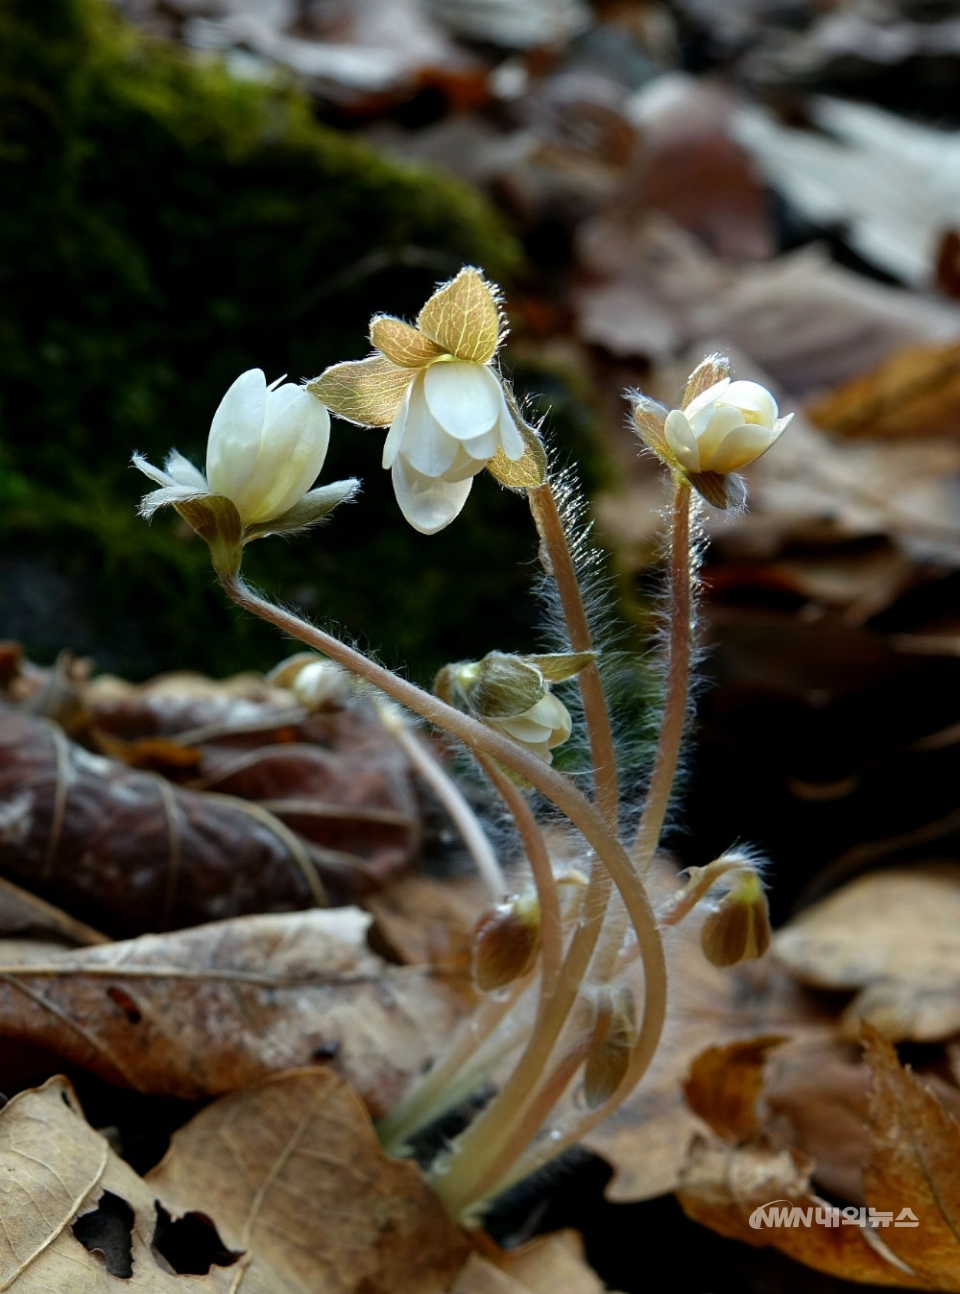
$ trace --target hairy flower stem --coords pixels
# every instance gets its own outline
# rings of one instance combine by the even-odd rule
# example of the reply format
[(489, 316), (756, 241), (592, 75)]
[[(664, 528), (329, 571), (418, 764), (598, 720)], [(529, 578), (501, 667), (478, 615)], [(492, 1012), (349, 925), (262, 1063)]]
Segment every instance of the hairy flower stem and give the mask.
[(693, 593), (694, 558), (691, 549), (691, 487), (679, 476), (675, 478), (670, 549), (669, 651), (665, 701), (653, 770), (644, 807), (631, 850), (631, 858), (642, 876), (648, 870), (657, 849), (670, 802), (688, 712), (690, 668), (692, 645)]
[(460, 790), (433, 756), (422, 738), (403, 723), (390, 726), (390, 731), (417, 771), (439, 800), (458, 830), (493, 901), (500, 902), (507, 894), (507, 884), (498, 860), (476, 815)]
[(480, 764), (506, 805), (514, 820), (531, 868), (540, 908), (541, 949), (540, 956), (541, 977), (540, 1000), (542, 1004), (553, 996), (561, 968), (563, 949), (561, 914), (558, 890), (549, 854), (539, 825), (523, 793), (501, 770), (493, 761), (481, 756)]
[[(575, 653), (594, 651), (594, 645), (570, 549), (549, 479), (543, 485), (528, 490), (528, 502), (541, 541), (543, 565), (556, 582), (572, 649)], [(619, 810), (619, 794), (616, 756), (606, 698), (603, 689), (597, 660), (591, 660), (578, 675), (591, 749), (598, 808), (611, 829), (616, 830)]]
[[(543, 793), (585, 837), (620, 892), (637, 933), (645, 974), (645, 998), (639, 1049), (651, 1055), (662, 1030), (666, 1001), (666, 971), (660, 934), (646, 892), (620, 841), (612, 834), (606, 821), (569, 779), (514, 742), (389, 671), (321, 629), (254, 593), (236, 573), (220, 576), (225, 591), (238, 605), (344, 666), (463, 743), (476, 755), (485, 755), (513, 770)], [(469, 1128), (445, 1180), (454, 1190), (440, 1189), (451, 1211), (464, 1212), (479, 1197), (475, 1184), (498, 1154), (504, 1135), (509, 1135), (533, 1095), (578, 992), (597, 941), (606, 905), (606, 892), (599, 877), (603, 869), (596, 868), (587, 893), (584, 919), (571, 941), (554, 999), (545, 1006), (526, 1051), (505, 1086), (511, 1100), (495, 1099), (476, 1123), (493, 1111), (493, 1141), (478, 1145)], [(465, 1141), (487, 1162), (474, 1169)]]

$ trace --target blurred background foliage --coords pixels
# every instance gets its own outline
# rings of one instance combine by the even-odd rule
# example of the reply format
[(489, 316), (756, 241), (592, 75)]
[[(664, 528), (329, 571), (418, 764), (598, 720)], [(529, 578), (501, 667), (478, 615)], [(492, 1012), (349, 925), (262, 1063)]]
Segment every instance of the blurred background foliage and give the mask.
[[(230, 381), (249, 366), (298, 379), (367, 352), (366, 323), (375, 310), (413, 316), (437, 280), (472, 262), (504, 282), (518, 264), (519, 250), (498, 214), (469, 186), (425, 167), (384, 159), (362, 142), (316, 123), (306, 99), (290, 86), (254, 83), (137, 32), (100, 0), (10, 0), (0, 10), (0, 481), (0, 578), (4, 631), (43, 659), (63, 645), (95, 654), (99, 665), (135, 677), (186, 665), (213, 673), (269, 664), (279, 655), (275, 634), (250, 620), (237, 620), (212, 584), (205, 550), (170, 513), (147, 527), (134, 513), (143, 482), (127, 467), (133, 447), (159, 462), (172, 445), (201, 463), (210, 416)], [(363, 496), (328, 529), (288, 545), (276, 541), (250, 549), (249, 574), (274, 593), (340, 623), (390, 660), (426, 674), (446, 659), (532, 644), (530, 613), (519, 594), (534, 554), (522, 508), (484, 477), (464, 518), (438, 541), (404, 527), (379, 464), (381, 434), (336, 426), (324, 479), (356, 474), (364, 478)], [(590, 410), (571, 402), (571, 434), (582, 433)], [(557, 379), (524, 369), (519, 384), (557, 386)]]

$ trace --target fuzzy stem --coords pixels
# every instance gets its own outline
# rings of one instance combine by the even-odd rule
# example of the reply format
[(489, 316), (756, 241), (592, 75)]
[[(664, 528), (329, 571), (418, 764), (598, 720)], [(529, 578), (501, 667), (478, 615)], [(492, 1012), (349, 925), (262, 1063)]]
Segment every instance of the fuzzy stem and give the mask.
[[(572, 650), (576, 652), (594, 651), (594, 645), (568, 542), (549, 479), (543, 485), (527, 490), (529, 506), (541, 540), (547, 570), (557, 584)], [(616, 756), (607, 704), (601, 680), (598, 663), (594, 658), (579, 673), (578, 678), (591, 747), (598, 807), (606, 822), (615, 830), (618, 821), (619, 795)]]
[(434, 793), (457, 828), (494, 902), (500, 902), (507, 893), (507, 884), (498, 860), (484, 831), (473, 810), (460, 790), (433, 756), (420, 736), (401, 722), (390, 726), (390, 731), (420, 775)]
[(693, 560), (691, 552), (691, 488), (685, 480), (677, 476), (674, 490), (670, 560), (669, 651), (665, 702), (653, 770), (643, 810), (631, 850), (631, 858), (642, 875), (647, 871), (656, 852), (669, 806), (688, 710), (688, 695), (692, 645), (693, 583)]
[(540, 827), (524, 795), (493, 761), (481, 756), (480, 763), (513, 817), (525, 849), (536, 887), (540, 910), (541, 942), (541, 1002), (553, 996), (560, 971), (563, 954), (562, 922), (558, 891), (549, 854)]
[[(343, 665), (430, 722), (462, 741), (469, 749), (506, 765), (543, 793), (584, 836), (621, 893), (638, 936), (645, 973), (645, 1000), (641, 1039), (656, 1041), (662, 1029), (666, 1003), (666, 969), (659, 931), (643, 885), (623, 847), (599, 813), (569, 779), (523, 747), (398, 676), (316, 626), (273, 604), (249, 589), (238, 574), (220, 577), (226, 593), (240, 606)], [(473, 1154), (488, 1160), (495, 1158), (501, 1137), (512, 1129), (533, 1093), (578, 992), (600, 930), (608, 892), (597, 868), (586, 897), (590, 906), (585, 920), (572, 939), (554, 1000), (547, 1004), (534, 1032), (535, 1055), (529, 1046), (504, 1088), (461, 1140), (461, 1148), (440, 1192), (451, 1209), (464, 1210), (475, 1200)], [(497, 1139), (480, 1146), (471, 1134), (492, 1110), (497, 1112)], [(469, 1138), (471, 1153), (463, 1153)], [(509, 1102), (500, 1098), (509, 1089)]]
[(528, 975), (514, 982), (502, 996), (486, 996), (457, 1032), (446, 1052), (441, 1055), (422, 1079), (389, 1113), (377, 1122), (377, 1133), (383, 1147), (389, 1154), (397, 1154), (415, 1133), (437, 1119), (477, 1086), (486, 1071), (521, 1040), (507, 1036), (502, 1039), (499, 1046), (487, 1045), (501, 1024), (532, 985), (533, 975)]

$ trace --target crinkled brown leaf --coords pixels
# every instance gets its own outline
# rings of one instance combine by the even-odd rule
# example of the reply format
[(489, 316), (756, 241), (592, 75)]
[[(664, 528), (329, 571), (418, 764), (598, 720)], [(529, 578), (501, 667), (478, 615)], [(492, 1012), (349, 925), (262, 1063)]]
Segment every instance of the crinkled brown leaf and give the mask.
[(410, 369), (422, 368), (443, 353), (442, 348), (416, 328), (394, 317), (383, 315), (374, 318), (371, 322), (370, 340), (392, 363)]
[(758, 1127), (756, 1104), (763, 1085), (763, 1064), (769, 1051), (784, 1041), (780, 1035), (759, 1037), (721, 1047), (712, 1047), (701, 1053), (694, 1061), (683, 1089), (688, 1105), (723, 1139), (732, 1142), (746, 1140)]
[(0, 877), (0, 936), (25, 938), (62, 940), (67, 945), (89, 945), (109, 942), (105, 935), (9, 881)]
[(891, 869), (862, 876), (808, 908), (774, 937), (775, 957), (801, 982), (823, 990), (860, 990), (845, 1014), (846, 1035), (856, 1038), (861, 1020), (866, 1020), (892, 1041), (938, 1041), (960, 1031), (960, 868), (944, 865), (931, 868)]
[(383, 355), (375, 355), (361, 361), (348, 361), (334, 365), (308, 384), (308, 389), (334, 413), (347, 420), (365, 426), (388, 426), (396, 415), (412, 379), (411, 369), (397, 366)]
[(852, 379), (807, 406), (807, 414), (818, 427), (850, 437), (895, 438), (915, 439), (918, 435), (956, 435), (960, 430), (960, 344), (908, 347), (897, 351), (877, 367)]
[(864, 1026), (865, 1054), (874, 1074), (871, 1107), (872, 1154), (864, 1170), (864, 1190), (869, 1203), (878, 1210), (893, 1210), (895, 1218), (908, 1206), (919, 1220), (919, 1227), (884, 1230), (884, 1239), (926, 1284), (927, 1289), (960, 1291), (960, 1125), (915, 1075), (901, 1066), (893, 1047), (874, 1030)]
[(133, 770), (91, 754), (68, 740), (56, 725), (19, 713), (0, 715), (0, 801), (5, 807), (0, 837), (0, 866), (112, 933), (188, 925), (242, 912), (297, 908), (325, 902), (322, 861), (307, 844), (261, 807), (175, 787), (156, 775)]
[(435, 971), (469, 980), (471, 976), (475, 925), (490, 905), (490, 895), (485, 883), (476, 875), (454, 877), (439, 881), (425, 875), (413, 875), (401, 879), (365, 900), (364, 906), (376, 919), (369, 935), (373, 947), (399, 963), (434, 967)]
[(477, 269), (466, 267), (452, 280), (439, 289), (426, 303), (418, 316), (417, 325), (420, 331), (440, 346), (442, 350), (463, 360), (488, 363), (496, 352), (501, 337), (501, 318), (494, 292)]
[[(211, 1253), (218, 1261), (207, 1265), (206, 1275), (179, 1275), (153, 1245), (158, 1221), (157, 1195), (84, 1120), (75, 1096), (66, 1080), (57, 1076), (38, 1089), (20, 1092), (0, 1111), (0, 1173), (3, 1183), (0, 1241), (0, 1288), (20, 1294), (107, 1294), (122, 1289), (134, 1294), (222, 1294), (236, 1289), (236, 1255), (224, 1251), (210, 1227)], [(96, 1227), (97, 1214), (106, 1209), (114, 1225), (103, 1232)]]
[(444, 1294), (470, 1254), (470, 1240), (451, 1220), (412, 1164), (390, 1159), (381, 1151), (364, 1110), (354, 1093), (332, 1073), (313, 1070), (280, 1075), (215, 1102), (175, 1134), (167, 1158), (149, 1177), (149, 1184), (170, 1209), (203, 1211), (212, 1217), (226, 1246), (245, 1251), (239, 1290), (247, 1294)]
[(468, 1007), (465, 984), (452, 985), (417, 969), (389, 966), (370, 951), (365, 940), (370, 917), (354, 908), (241, 918), (174, 933), (67, 952), (41, 945), (35, 954), (27, 941), (0, 941), (0, 1034), (27, 1039), (113, 1082), (141, 1091), (193, 1098), (227, 1091), (282, 1069), (315, 1063), (329, 1064), (347, 1076), (378, 1116), (390, 1108), (413, 1076), (419, 1074)]

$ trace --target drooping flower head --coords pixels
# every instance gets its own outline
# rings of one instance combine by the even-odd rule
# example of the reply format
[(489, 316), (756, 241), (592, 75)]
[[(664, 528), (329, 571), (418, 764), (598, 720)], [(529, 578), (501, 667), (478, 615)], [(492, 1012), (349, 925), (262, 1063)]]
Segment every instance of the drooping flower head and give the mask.
[(492, 367), (504, 331), (498, 293), (475, 268), (465, 268), (452, 280), (438, 289), (421, 310), (415, 327), (390, 316), (376, 316), (371, 322), (371, 340), (377, 352), (365, 360), (340, 363), (329, 368), (307, 388), (342, 418), (364, 426), (389, 426), (383, 453), (383, 466), (391, 471), (397, 500), (406, 519), (420, 532), (431, 535), (451, 523), (463, 508), (475, 475), (487, 467), (502, 483), (515, 487), (537, 485), (543, 481), (543, 452), (533, 434), (519, 425), (510, 408), (501, 380)]
[(745, 486), (737, 473), (765, 453), (777, 441), (794, 416), (779, 417), (776, 401), (765, 387), (747, 380), (730, 381), (728, 359), (716, 354), (705, 359), (689, 378), (680, 409), (671, 410), (637, 393), (627, 395), (633, 401), (633, 423), (645, 444), (714, 506), (727, 510), (741, 509), (745, 499)]
[(356, 492), (358, 481), (349, 480), (310, 490), (323, 465), (329, 442), (329, 411), (301, 385), (277, 382), (268, 387), (263, 371), (257, 369), (244, 372), (228, 389), (214, 415), (208, 439), (205, 475), (175, 449), (168, 456), (162, 471), (135, 453), (133, 464), (160, 487), (144, 496), (138, 510), (149, 519), (159, 507), (172, 504), (215, 550), (238, 552), (244, 543), (269, 534), (289, 532), (314, 523)]

